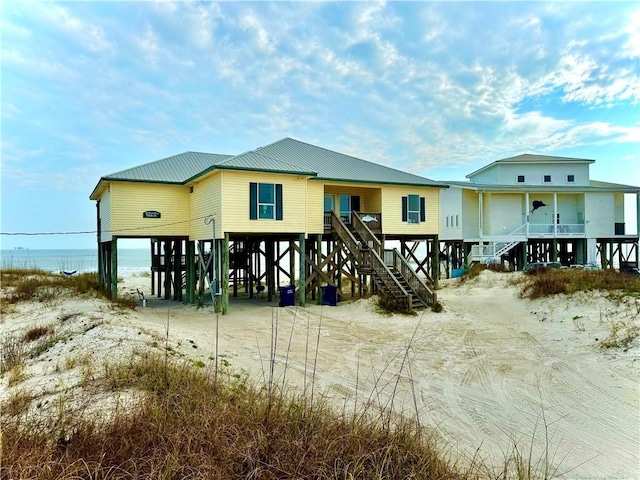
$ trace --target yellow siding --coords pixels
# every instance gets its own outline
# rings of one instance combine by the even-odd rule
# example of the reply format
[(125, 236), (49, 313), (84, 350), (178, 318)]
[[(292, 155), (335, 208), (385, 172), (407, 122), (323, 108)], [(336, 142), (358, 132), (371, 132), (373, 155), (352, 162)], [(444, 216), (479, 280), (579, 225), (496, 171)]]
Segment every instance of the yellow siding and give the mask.
[(309, 234), (322, 234), (324, 230), (324, 183), (321, 181), (315, 181), (311, 180), (307, 182), (307, 198), (306, 221), (307, 227), (306, 232)]
[[(222, 173), (222, 200), (225, 207), (221, 215), (222, 220), (221, 227), (225, 232), (236, 233), (302, 233), (306, 232), (307, 193), (307, 177), (295, 175), (225, 170)], [(251, 220), (249, 205), (249, 182), (272, 183), (279, 183), (283, 185), (283, 220)]]
[[(221, 210), (222, 176), (220, 171), (216, 171), (211, 175), (202, 180), (190, 185), (194, 191), (189, 195), (190, 201), (190, 209), (192, 218), (197, 219), (204, 216), (213, 215), (215, 219), (216, 227), (216, 238), (223, 238)], [(211, 224), (205, 224), (204, 219), (191, 221), (190, 230), (190, 236), (191, 240), (198, 240), (211, 239), (213, 235), (213, 228)]]
[[(111, 182), (111, 218), (113, 235), (120, 237), (132, 236), (149, 237), (166, 235), (171, 236), (189, 236), (190, 215), (189, 200), (189, 187), (180, 185), (169, 185), (127, 182)], [(153, 210), (161, 212), (161, 219), (146, 219), (142, 217), (143, 211)]]
[[(439, 233), (439, 189), (437, 188), (406, 186), (390, 186), (386, 185), (382, 187), (382, 226), (384, 234), (395, 235), (403, 234), (410, 235), (434, 235)], [(418, 195), (425, 198), (426, 216), (426, 221), (421, 223), (413, 224), (402, 221), (402, 197), (411, 194)]]
[(111, 241), (112, 237), (111, 232), (111, 193), (108, 187), (100, 199), (100, 208), (101, 230), (101, 236), (100, 241), (102, 242)]

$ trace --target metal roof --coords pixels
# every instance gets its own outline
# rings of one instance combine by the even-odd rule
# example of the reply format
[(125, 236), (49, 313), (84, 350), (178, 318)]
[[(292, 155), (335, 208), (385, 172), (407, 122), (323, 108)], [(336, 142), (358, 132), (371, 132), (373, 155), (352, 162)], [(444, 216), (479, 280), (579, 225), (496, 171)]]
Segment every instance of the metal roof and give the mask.
[(117, 172), (103, 177), (104, 180), (123, 180), (149, 182), (173, 183), (180, 184), (184, 183), (190, 179), (201, 174), (224, 161), (232, 157), (231, 155), (213, 154), (196, 152), (186, 152), (181, 154), (176, 155)]
[(446, 189), (446, 185), (432, 180), (334, 151), (289, 138), (285, 138), (279, 141), (235, 157), (222, 163), (219, 168), (233, 165), (237, 168), (242, 168), (260, 170), (268, 170), (270, 160), (274, 162), (274, 166), (285, 167), (290, 173), (315, 172), (316, 179), (352, 182), (427, 186), (442, 187)]
[(497, 160), (465, 176), (469, 178), (477, 174), (498, 164), (524, 164), (528, 163), (537, 164), (560, 163), (586, 163), (590, 164), (595, 162), (595, 160), (569, 157), (565, 157), (531, 154), (523, 154), (516, 156)]
[(319, 179), (351, 182), (427, 186), (447, 188), (447, 185), (405, 172), (289, 138), (285, 138), (274, 143), (236, 156), (195, 152), (187, 152), (124, 170), (102, 177), (92, 193), (92, 199), (104, 181), (126, 181), (158, 183), (184, 184), (214, 169), (227, 169), (307, 175)]
[(465, 181), (446, 181), (442, 182), (454, 187), (460, 187), (475, 190), (497, 191), (510, 192), (521, 192), (525, 191), (536, 192), (551, 192), (555, 191), (569, 193), (594, 192), (605, 192), (616, 191), (626, 193), (640, 193), (640, 187), (591, 180), (589, 184), (585, 186), (573, 185), (520, 185), (488, 184)]

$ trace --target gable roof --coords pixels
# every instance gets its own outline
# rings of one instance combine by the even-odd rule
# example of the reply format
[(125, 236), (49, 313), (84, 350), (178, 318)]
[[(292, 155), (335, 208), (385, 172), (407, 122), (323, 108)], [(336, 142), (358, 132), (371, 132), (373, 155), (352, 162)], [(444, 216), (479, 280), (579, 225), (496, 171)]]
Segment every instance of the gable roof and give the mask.
[(551, 164), (566, 163), (583, 163), (590, 164), (595, 162), (595, 160), (569, 157), (564, 157), (533, 154), (523, 154), (516, 156), (497, 160), (467, 175), (466, 178), (470, 178), (475, 175), (493, 167), (496, 165), (505, 164), (546, 164), (553, 163)]
[(236, 156), (195, 152), (187, 152), (124, 170), (102, 177), (90, 196), (93, 200), (104, 181), (125, 181), (176, 184), (185, 184), (215, 169), (254, 171), (305, 175), (317, 179), (349, 182), (424, 186), (446, 188), (447, 185), (419, 176), (289, 138), (285, 138), (276, 142)]

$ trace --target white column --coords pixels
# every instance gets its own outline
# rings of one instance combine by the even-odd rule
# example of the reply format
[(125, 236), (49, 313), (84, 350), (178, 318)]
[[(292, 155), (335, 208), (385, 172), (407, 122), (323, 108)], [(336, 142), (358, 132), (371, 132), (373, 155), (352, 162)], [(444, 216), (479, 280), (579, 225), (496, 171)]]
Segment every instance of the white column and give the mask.
[(478, 191), (479, 197), (479, 235), (481, 239), (483, 236), (483, 191)]
[(530, 199), (529, 193), (528, 190), (525, 194), (526, 212), (525, 220), (526, 224), (526, 233), (527, 239), (529, 236), (529, 224), (530, 226), (529, 219), (530, 221), (529, 216), (530, 209), (529, 211)]
[(554, 227), (553, 231), (554, 237), (555, 239), (557, 236), (558, 226), (557, 221), (558, 215), (557, 194), (557, 192), (554, 192), (554, 210), (553, 223)]

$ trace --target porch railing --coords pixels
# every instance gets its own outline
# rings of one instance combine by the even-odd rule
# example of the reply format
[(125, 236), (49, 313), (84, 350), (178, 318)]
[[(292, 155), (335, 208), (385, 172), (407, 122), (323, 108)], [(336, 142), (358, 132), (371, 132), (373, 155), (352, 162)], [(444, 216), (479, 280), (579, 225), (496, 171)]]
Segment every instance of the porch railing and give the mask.
[(358, 212), (357, 214), (360, 218), (367, 226), (371, 232), (376, 233), (382, 233), (382, 214), (379, 212)]
[[(357, 213), (367, 226), (372, 233), (382, 233), (382, 216), (380, 212), (359, 212)], [(331, 222), (331, 217), (333, 212), (327, 210), (324, 214), (324, 229), (329, 231), (332, 227)], [(341, 217), (342, 221), (346, 223), (353, 223), (353, 214), (350, 215)]]
[(581, 235), (585, 233), (585, 224), (559, 224), (555, 225), (555, 231), (554, 228), (554, 224), (529, 224), (528, 225), (528, 235), (553, 236), (554, 234), (563, 236), (566, 235)]

